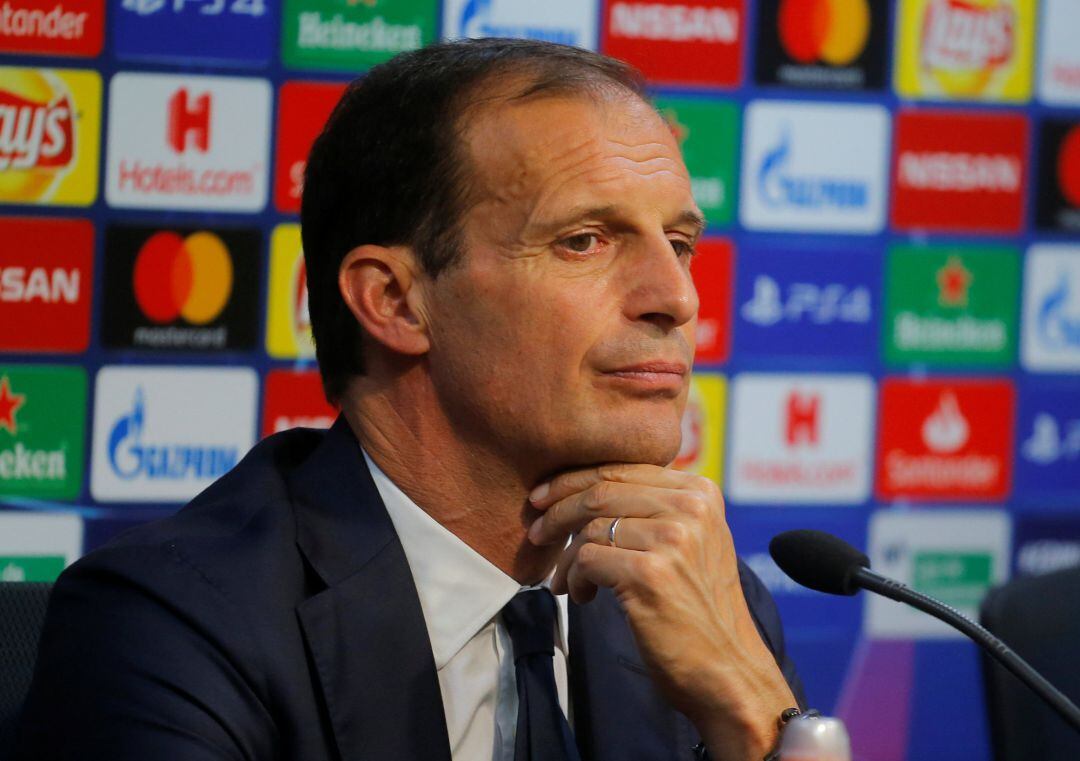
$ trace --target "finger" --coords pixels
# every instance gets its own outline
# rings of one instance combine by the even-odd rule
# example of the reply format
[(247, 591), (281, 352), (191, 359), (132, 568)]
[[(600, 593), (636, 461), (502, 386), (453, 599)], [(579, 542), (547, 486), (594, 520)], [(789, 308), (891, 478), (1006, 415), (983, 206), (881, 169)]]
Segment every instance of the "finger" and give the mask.
[(613, 517), (623, 516), (644, 518), (654, 516), (672, 510), (674, 505), (680, 501), (685, 493), (667, 488), (601, 481), (580, 492), (574, 493), (550, 506), (531, 526), (528, 533), (530, 541), (537, 545), (553, 544), (564, 541), (570, 534), (579, 532), (591, 521), (599, 517)]
[(558, 595), (567, 591), (569, 570), (574, 564), (583, 545), (590, 543), (636, 551), (649, 551), (669, 547), (681, 547), (685, 542), (691, 529), (678, 521), (661, 519), (621, 518), (616, 526), (615, 543), (611, 544), (611, 527), (614, 520), (605, 517), (592, 520), (576, 535), (559, 559), (552, 582), (552, 588)]
[(576, 603), (589, 602), (595, 595), (597, 587), (614, 588), (635, 578), (640, 561), (648, 556), (644, 553), (591, 543), (587, 543), (579, 550), (576, 562), (569, 568), (567, 582), (571, 597)]
[(570, 495), (584, 490), (603, 481), (649, 485), (671, 488), (687, 488), (688, 482), (697, 477), (683, 472), (648, 464), (624, 463), (608, 463), (599, 466), (566, 472), (536, 487), (530, 495), (530, 500), (536, 509), (542, 509)]

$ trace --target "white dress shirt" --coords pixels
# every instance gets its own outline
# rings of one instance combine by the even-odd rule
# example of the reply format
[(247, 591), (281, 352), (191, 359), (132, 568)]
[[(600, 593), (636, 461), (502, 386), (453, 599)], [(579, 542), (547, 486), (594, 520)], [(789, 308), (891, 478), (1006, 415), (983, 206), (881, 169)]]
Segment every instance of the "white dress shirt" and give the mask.
[[(436, 521), (407, 496), (364, 452), (364, 457), (402, 545), (414, 580), (429, 636), (442, 697), (453, 761), (473, 761), (490, 758), (494, 761), (513, 761), (518, 702), (511, 640), (499, 613), (515, 594), (527, 588), (520, 585)], [(557, 596), (554, 669), (561, 708), (567, 714), (568, 700), (566, 659), (568, 652), (566, 595)]]

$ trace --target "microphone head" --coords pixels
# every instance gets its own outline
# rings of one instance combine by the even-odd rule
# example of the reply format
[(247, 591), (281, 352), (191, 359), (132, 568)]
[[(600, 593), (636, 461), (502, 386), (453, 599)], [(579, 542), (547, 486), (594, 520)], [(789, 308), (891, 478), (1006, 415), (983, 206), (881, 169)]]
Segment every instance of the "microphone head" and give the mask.
[(866, 555), (837, 537), (821, 531), (805, 529), (787, 531), (776, 536), (770, 541), (769, 551), (775, 562), (788, 576), (801, 585), (825, 593), (843, 595), (854, 595), (859, 588), (852, 576), (857, 568), (869, 568), (870, 562)]

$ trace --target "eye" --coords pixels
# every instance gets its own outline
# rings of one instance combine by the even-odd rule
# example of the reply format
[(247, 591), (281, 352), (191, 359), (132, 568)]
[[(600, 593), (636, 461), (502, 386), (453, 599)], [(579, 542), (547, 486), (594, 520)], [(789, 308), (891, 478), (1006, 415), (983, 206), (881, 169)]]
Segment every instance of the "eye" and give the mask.
[(674, 251), (678, 257), (693, 257), (696, 253), (695, 248), (692, 242), (680, 239), (670, 239), (670, 242)]
[(581, 233), (563, 239), (558, 243), (563, 247), (572, 252), (581, 254), (588, 253), (601, 245), (601, 241), (598, 235), (594, 233)]

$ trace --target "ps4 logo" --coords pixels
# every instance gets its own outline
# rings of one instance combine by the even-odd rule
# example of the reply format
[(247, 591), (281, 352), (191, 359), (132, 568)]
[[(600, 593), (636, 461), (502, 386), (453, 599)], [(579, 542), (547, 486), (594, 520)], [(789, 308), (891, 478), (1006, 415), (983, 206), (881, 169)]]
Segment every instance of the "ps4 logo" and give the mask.
[(1048, 348), (1059, 350), (1080, 350), (1080, 314), (1069, 314), (1069, 308), (1071, 300), (1070, 282), (1066, 274), (1062, 272), (1056, 286), (1042, 299), (1037, 314), (1037, 333), (1041, 342)]
[(1050, 465), (1063, 461), (1071, 461), (1080, 458), (1080, 419), (1067, 420), (1062, 426), (1053, 415), (1041, 411), (1033, 419), (1031, 435), (1022, 443), (1021, 450), (1024, 458), (1038, 465)]
[(777, 145), (764, 154), (757, 173), (756, 184), (758, 194), (764, 205), (775, 208), (797, 208), (803, 210), (863, 211), (869, 204), (870, 188), (867, 182), (856, 179), (836, 178), (808, 175), (801, 176), (790, 173), (790, 166), (793, 153), (790, 124), (783, 124)]
[(497, 23), (493, 21), (492, 0), (468, 0), (462, 11), (460, 18), (460, 29), (463, 36), (476, 38), (485, 37), (525, 38), (575, 46), (582, 45), (581, 35), (575, 29), (507, 23)]
[(260, 17), (266, 13), (266, 5), (265, 0), (200, 0), (123, 0), (121, 8), (141, 16), (150, 16), (167, 9), (174, 13), (183, 13), (191, 6), (198, 8), (198, 12), (203, 15), (215, 16), (227, 13)]
[(767, 327), (782, 322), (799, 323), (806, 321), (818, 325), (827, 325), (839, 322), (845, 323), (864, 324), (871, 320), (872, 302), (869, 288), (862, 286), (849, 287), (839, 283), (820, 285), (814, 283), (796, 282), (789, 284), (784, 294), (777, 281), (767, 275), (759, 275), (755, 278), (753, 296), (740, 307), (740, 313), (743, 319), (754, 324)]

